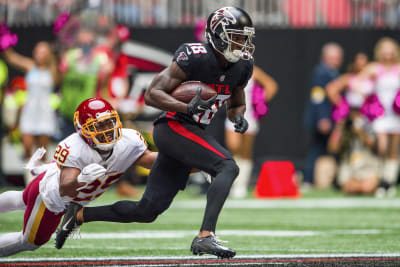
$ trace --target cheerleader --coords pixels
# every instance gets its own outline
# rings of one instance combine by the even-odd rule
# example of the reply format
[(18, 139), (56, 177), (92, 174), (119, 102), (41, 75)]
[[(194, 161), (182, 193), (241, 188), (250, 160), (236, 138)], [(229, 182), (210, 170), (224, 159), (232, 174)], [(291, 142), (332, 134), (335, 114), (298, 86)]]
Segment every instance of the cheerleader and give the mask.
[(377, 145), (378, 155), (380, 159), (380, 169), (381, 183), (376, 192), (377, 197), (381, 197), (385, 195), (394, 196), (396, 193), (395, 185), (397, 181), (398, 172), (399, 168), (398, 153), (400, 137), (400, 116), (394, 111), (393, 106), (397, 93), (400, 87), (400, 53), (399, 44), (394, 40), (385, 36), (377, 42), (374, 53), (375, 61), (367, 65), (365, 69), (360, 73), (359, 78), (361, 80), (368, 78), (372, 79), (374, 83), (374, 92), (378, 100), (384, 111), (382, 115), (376, 118), (373, 122), (373, 129), (377, 136)]

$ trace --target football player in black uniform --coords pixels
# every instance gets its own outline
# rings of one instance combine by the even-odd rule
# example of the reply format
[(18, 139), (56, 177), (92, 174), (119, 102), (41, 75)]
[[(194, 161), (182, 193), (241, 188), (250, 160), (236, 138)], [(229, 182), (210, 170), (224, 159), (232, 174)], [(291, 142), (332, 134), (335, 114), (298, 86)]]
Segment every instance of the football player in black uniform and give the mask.
[[(82, 207), (72, 202), (65, 214), (64, 219), (56, 239), (56, 246), (60, 249), (69, 233), (79, 224), (94, 221), (133, 222), (151, 222), (169, 207), (177, 192), (184, 189), (191, 169), (196, 168), (211, 174), (214, 178), (207, 193), (207, 202), (204, 217), (199, 233), (192, 242), (191, 251), (195, 254), (212, 254), (226, 259), (235, 256), (235, 251), (221, 245), (215, 234), (217, 219), (239, 170), (231, 154), (206, 132), (205, 128), (211, 121), (216, 112), (226, 103), (227, 113), (230, 120), (234, 122), (236, 131), (243, 134), (249, 125), (243, 116), (245, 109), (244, 88), (252, 74), (254, 45), (252, 43), (255, 33), (250, 16), (240, 8), (224, 7), (213, 12), (208, 19), (206, 29), (207, 43), (185, 43), (176, 51), (172, 64), (155, 77), (145, 94), (145, 100), (147, 104), (166, 111), (154, 124), (154, 141), (160, 151), (148, 178), (146, 189), (140, 201), (119, 201), (111, 205), (96, 207)], [(173, 98), (169, 93), (182, 83), (190, 80), (201, 81), (216, 89), (217, 95), (210, 100), (201, 100), (199, 88), (196, 96), (187, 104)]]

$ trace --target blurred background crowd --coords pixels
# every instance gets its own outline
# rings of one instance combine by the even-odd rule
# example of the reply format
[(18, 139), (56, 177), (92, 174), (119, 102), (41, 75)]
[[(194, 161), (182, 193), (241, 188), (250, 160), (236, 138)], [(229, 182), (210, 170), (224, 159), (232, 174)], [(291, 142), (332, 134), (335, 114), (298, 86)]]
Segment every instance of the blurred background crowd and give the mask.
[(53, 23), (54, 19), (58, 17), (60, 13), (67, 11), (72, 13), (81, 11), (86, 8), (95, 8), (100, 14), (112, 17), (118, 22), (126, 25), (143, 27), (156, 26), (166, 27), (171, 25), (180, 27), (194, 24), (198, 18), (207, 17), (210, 11), (226, 5), (241, 6), (252, 15), (253, 21), (258, 25), (281, 28), (286, 27), (346, 27), (350, 26), (363, 27), (373, 26), (380, 27), (395, 27), (399, 24), (400, 0), (272, 0), (254, 0), (250, 1), (240, 0), (194, 0), (190, 1), (180, 0), (173, 1), (165, 0), (112, 0), (108, 1), (96, 0), (84, 0), (80, 1), (72, 0), (61, 1), (57, 0), (0, 0), (0, 10), (1, 22), (6, 22), (10, 25), (48, 25)]
[[(2, 50), (0, 62), (1, 109), (1, 146), (0, 185), (22, 185), (30, 181), (29, 173), (23, 173), (23, 166), (36, 147), (45, 146), (48, 150), (47, 160), (51, 160), (55, 144), (73, 132), (73, 114), (79, 103), (88, 97), (104, 97), (119, 111), (124, 127), (134, 128), (142, 132), (151, 148), (155, 149), (151, 136), (152, 122), (161, 112), (144, 105), (143, 94), (152, 77), (170, 63), (173, 53), (181, 43), (203, 41), (204, 20), (210, 12), (222, 6), (239, 6), (251, 15), (256, 28), (256, 46), (254, 75), (248, 85), (247, 104), (256, 111), (249, 115), (253, 125), (245, 136), (239, 137), (225, 121), (225, 115), (222, 110), (208, 130), (231, 151), (241, 168), (241, 173), (232, 190), (232, 197), (246, 198), (248, 185), (255, 185), (260, 179), (278, 181), (271, 184), (280, 184), (275, 192), (268, 191), (265, 196), (298, 196), (301, 190), (334, 187), (348, 194), (370, 194), (379, 197), (395, 197), (399, 173), (400, 117), (400, 54), (397, 31), (400, 24), (400, 0), (161, 0), (62, 0), (0, 0), (0, 46)], [(135, 197), (139, 193), (131, 184), (145, 184), (146, 170), (133, 168), (126, 173), (117, 186), (119, 195)], [(196, 193), (204, 193), (208, 186), (202, 174), (196, 174), (190, 180)], [(286, 194), (282, 183), (293, 183), (296, 188), (295, 192)]]

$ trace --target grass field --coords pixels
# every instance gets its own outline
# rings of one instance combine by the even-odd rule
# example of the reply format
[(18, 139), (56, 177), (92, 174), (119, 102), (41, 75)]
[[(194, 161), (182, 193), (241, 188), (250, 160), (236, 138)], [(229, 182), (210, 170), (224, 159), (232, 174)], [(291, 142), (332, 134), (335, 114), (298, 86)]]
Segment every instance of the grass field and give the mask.
[[(245, 200), (228, 200), (220, 216), (217, 232), (219, 238), (230, 241), (227, 245), (237, 250), (237, 256), (280, 255), (290, 257), (294, 255), (301, 257), (324, 255), (378, 255), (397, 255), (400, 251), (400, 198), (386, 199), (376, 199), (372, 197), (347, 197), (334, 190), (308, 192), (297, 200), (256, 200), (250, 197)], [(90, 257), (96, 258), (113, 257), (137, 257), (192, 256), (188, 248), (201, 223), (205, 202), (205, 196), (194, 196), (187, 192), (180, 192), (171, 208), (159, 217), (153, 224), (124, 224), (100, 222), (84, 224), (81, 228), (81, 239), (69, 239), (62, 250), (55, 250), (53, 240), (34, 252), (23, 252), (7, 259), (36, 258), (53, 258)], [(23, 211), (0, 214), (0, 233), (22, 230)], [(112, 188), (92, 204), (97, 205), (109, 203), (119, 200)]]

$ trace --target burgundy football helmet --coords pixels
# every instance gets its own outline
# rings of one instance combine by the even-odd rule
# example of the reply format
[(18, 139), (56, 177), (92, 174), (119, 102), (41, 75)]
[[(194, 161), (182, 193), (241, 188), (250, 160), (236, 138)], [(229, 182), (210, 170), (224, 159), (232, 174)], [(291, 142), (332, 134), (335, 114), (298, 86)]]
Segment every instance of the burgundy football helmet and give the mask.
[(111, 150), (116, 142), (121, 139), (122, 133), (122, 124), (118, 114), (111, 105), (110, 103), (103, 99), (99, 98), (89, 98), (81, 103), (76, 110), (74, 116), (74, 124), (76, 130), (85, 141), (88, 144), (94, 148), (106, 151)]

